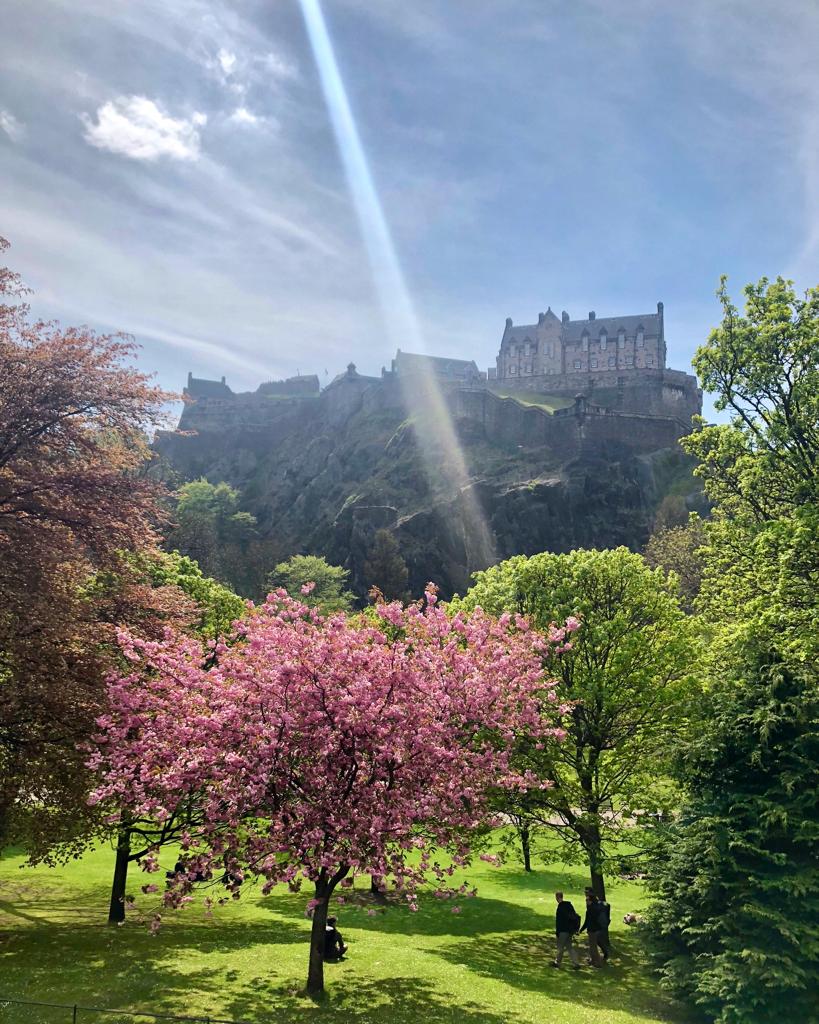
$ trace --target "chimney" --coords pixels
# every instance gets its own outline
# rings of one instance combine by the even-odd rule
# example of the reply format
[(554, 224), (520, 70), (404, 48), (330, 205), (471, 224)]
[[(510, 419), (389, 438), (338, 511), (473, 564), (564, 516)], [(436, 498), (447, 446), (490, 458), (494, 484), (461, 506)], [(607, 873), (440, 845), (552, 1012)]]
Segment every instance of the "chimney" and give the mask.
[(511, 317), (507, 317), (506, 320), (506, 328), (508, 329), (512, 327), (513, 325), (513, 321)]
[(657, 310), (658, 314), (662, 319), (664, 307), (663, 302), (661, 302), (661, 301), (657, 303)]
[(595, 311), (590, 311), (588, 315), (588, 319), (591, 321), (595, 320), (596, 316), (596, 315)]
[(226, 380), (225, 376), (222, 376), (221, 379), (221, 384), (224, 385), (226, 384)]
[(564, 310), (561, 315), (561, 319), (563, 324), (565, 324), (569, 322), (569, 316), (568, 312)]
[(187, 381), (187, 385), (188, 389), (190, 389), (192, 385), (192, 372), (188, 370)]
[(544, 322), (545, 318), (545, 313), (541, 312), (538, 315), (538, 324), (540, 325)]

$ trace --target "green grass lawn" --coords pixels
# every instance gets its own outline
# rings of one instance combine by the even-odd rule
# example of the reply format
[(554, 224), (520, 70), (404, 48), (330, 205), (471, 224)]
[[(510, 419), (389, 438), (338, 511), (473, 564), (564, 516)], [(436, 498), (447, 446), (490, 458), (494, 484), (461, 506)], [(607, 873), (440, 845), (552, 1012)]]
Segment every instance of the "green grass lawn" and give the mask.
[(566, 408), (573, 405), (573, 400), (561, 396), (542, 394), (524, 389), (517, 389), (489, 384), (489, 390), (500, 398), (512, 398), (520, 404), (537, 407), (551, 413), (559, 409)]
[[(121, 1009), (213, 1016), (253, 1022), (327, 1021), (486, 1024), (559, 1021), (563, 1024), (621, 1024), (687, 1020), (657, 989), (633, 931), (622, 924), (622, 913), (640, 908), (642, 896), (639, 885), (624, 882), (611, 886), (613, 963), (602, 970), (553, 970), (553, 889), (561, 886), (579, 907), (585, 875), (552, 864), (528, 875), (514, 862), (497, 869), (481, 862), (465, 876), (478, 885), (479, 897), (459, 902), (461, 914), (452, 914), (452, 903), (424, 896), (415, 915), (400, 905), (374, 911), (362, 880), (357, 906), (338, 906), (339, 926), (351, 947), (346, 961), (326, 967), (327, 998), (320, 1006), (300, 995), (306, 975), (309, 925), (303, 913), (307, 897), (277, 890), (265, 898), (254, 888), (207, 920), (198, 902), (176, 914), (169, 914), (159, 934), (151, 935), (133, 912), (124, 926), (110, 929), (106, 921), (113, 853), (104, 848), (62, 868), (21, 868), (21, 860), (9, 854), (0, 859), (0, 996)], [(67, 1021), (66, 1013), (0, 1005), (1, 1024), (56, 1024)], [(149, 915), (156, 906), (156, 896), (142, 896), (139, 886), (150, 878), (133, 869), (128, 889), (139, 894), (137, 909)], [(81, 1024), (125, 1024), (121, 1017), (80, 1015)]]

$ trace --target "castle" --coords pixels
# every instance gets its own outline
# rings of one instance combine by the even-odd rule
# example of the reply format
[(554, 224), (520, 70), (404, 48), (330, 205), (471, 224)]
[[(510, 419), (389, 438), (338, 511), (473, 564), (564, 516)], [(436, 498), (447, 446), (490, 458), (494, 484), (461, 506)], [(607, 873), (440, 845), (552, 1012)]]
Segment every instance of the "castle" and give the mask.
[[(559, 415), (606, 416), (609, 427), (601, 428), (613, 434), (639, 428), (641, 435), (656, 433), (658, 441), (673, 432), (677, 437), (691, 429), (691, 416), (701, 413), (702, 397), (694, 375), (667, 368), (662, 301), (654, 313), (598, 318), (592, 310), (584, 320), (572, 320), (565, 310), (559, 319), (550, 308), (539, 316), (536, 324), (516, 326), (507, 318), (494, 368), (482, 372), (474, 361), (397, 351), (389, 370), (383, 367), (380, 377), (360, 375), (352, 363), (323, 390), (316, 374), (262, 383), (254, 393), (235, 394), (224, 380), (210, 381), (188, 375), (185, 397), (189, 400), (179, 426), (206, 430), (209, 424), (239, 422), (260, 424), (272, 415), (270, 399), (313, 400), (324, 395), (329, 406), (343, 408), (351, 398), (369, 387), (402, 385), (404, 390), (414, 382), (435, 377), (460, 409), (476, 407), (465, 391), (484, 392), (486, 400), (521, 398), (524, 405), (531, 405), (531, 391), (550, 398)], [(612, 416), (629, 417), (631, 426), (623, 421), (615, 430)]]
[(511, 317), (507, 319), (495, 370), (490, 372), (490, 377), (516, 382), (525, 377), (560, 376), (587, 373), (599, 378), (612, 371), (620, 373), (645, 368), (665, 369), (666, 355), (662, 302), (657, 302), (657, 313), (596, 319), (595, 311), (589, 312), (587, 320), (572, 320), (564, 310), (560, 319), (549, 309), (539, 315), (537, 324), (514, 327)]

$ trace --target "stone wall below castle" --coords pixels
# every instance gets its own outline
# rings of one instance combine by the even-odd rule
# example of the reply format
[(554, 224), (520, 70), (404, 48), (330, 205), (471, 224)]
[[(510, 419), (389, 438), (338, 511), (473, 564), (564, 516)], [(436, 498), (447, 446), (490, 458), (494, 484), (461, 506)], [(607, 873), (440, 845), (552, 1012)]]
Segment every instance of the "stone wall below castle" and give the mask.
[(540, 408), (522, 405), (511, 398), (502, 398), (486, 390), (461, 390), (456, 393), (456, 417), (462, 427), (479, 424), (487, 441), (514, 446), (535, 447), (548, 446), (568, 458), (584, 457), (605, 457), (617, 449), (637, 454), (645, 454), (662, 448), (673, 447), (682, 435), (691, 430), (675, 417), (618, 413), (608, 410), (566, 410), (564, 415), (553, 415)]
[[(702, 394), (693, 375), (678, 370), (643, 368), (642, 369), (601, 371), (563, 374), (559, 376), (547, 375), (522, 376), (515, 381), (514, 389), (572, 398), (579, 394), (585, 395), (589, 402), (620, 412), (647, 416), (668, 417), (680, 420), (689, 429), (692, 416), (702, 414)], [(504, 381), (502, 386), (509, 387), (509, 381)]]

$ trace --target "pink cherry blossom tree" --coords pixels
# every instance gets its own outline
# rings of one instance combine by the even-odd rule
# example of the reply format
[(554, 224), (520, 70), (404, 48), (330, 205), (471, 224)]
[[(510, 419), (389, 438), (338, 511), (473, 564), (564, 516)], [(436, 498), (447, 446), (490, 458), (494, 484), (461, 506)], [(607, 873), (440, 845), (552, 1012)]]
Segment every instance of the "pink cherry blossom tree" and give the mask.
[[(161, 643), (121, 635), (122, 650), (134, 663), (134, 673), (110, 681), (110, 712), (102, 718), (91, 762), (103, 779), (92, 800), (109, 802), (118, 814), (164, 821), (195, 802), (199, 823), (182, 837), (183, 867), (168, 882), (162, 901), (171, 908), (191, 901), (194, 883), (212, 877), (236, 899), (247, 875), (262, 877), (265, 893), (281, 882), (296, 890), (305, 879), (313, 888), (308, 993), (323, 991), (323, 944), (329, 899), (343, 879), (348, 886), (357, 873), (393, 878), (414, 910), (419, 886), (429, 878), (441, 893), (456, 866), (468, 863), (470, 834), (490, 820), (488, 793), (492, 787), (543, 785), (509, 772), (510, 751), (517, 734), (530, 729), (560, 735), (554, 682), (544, 676), (543, 658), (565, 645), (566, 630), (556, 630), (548, 640), (515, 617), (492, 618), (481, 611), (446, 615), (430, 587), (423, 605), (381, 604), (370, 617), (325, 616), (278, 591), (251, 615), (232, 644), (214, 643), (206, 651), (190, 639), (169, 633)], [(141, 864), (146, 871), (158, 870), (158, 857), (149, 853)]]

